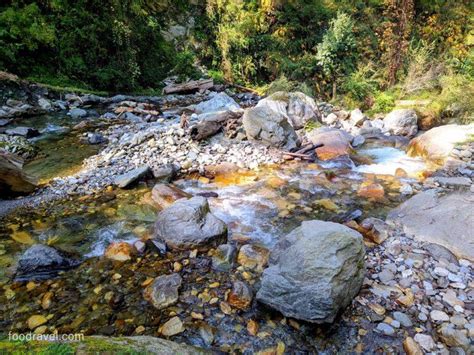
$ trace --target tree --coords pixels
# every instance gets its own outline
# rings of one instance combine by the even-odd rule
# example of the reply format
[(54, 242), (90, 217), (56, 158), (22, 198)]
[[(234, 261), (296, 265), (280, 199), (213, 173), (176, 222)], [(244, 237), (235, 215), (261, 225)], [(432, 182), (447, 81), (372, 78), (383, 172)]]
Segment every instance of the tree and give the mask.
[(353, 32), (353, 28), (354, 24), (352, 18), (347, 14), (340, 12), (330, 23), (330, 27), (324, 35), (322, 42), (317, 45), (317, 49), (316, 58), (324, 73), (332, 82), (332, 94), (333, 100), (336, 96), (338, 82), (343, 75), (352, 72), (355, 66), (355, 55), (356, 41)]
[(384, 56), (382, 58), (387, 68), (387, 78), (389, 85), (394, 85), (397, 79), (397, 75), (403, 64), (409, 45), (410, 36), (412, 28), (412, 22), (414, 15), (414, 5), (413, 0), (386, 0), (385, 14), (389, 19), (385, 25), (382, 44), (385, 50)]

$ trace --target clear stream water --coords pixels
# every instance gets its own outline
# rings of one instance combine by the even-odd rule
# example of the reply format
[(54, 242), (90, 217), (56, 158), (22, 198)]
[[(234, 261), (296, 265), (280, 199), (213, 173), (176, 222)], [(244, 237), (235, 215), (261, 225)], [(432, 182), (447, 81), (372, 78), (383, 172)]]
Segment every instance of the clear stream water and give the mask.
[[(3, 314), (0, 318), (0, 328), (23, 331), (29, 314), (46, 312), (40, 308), (45, 289), (54, 294), (55, 301), (47, 313), (54, 315), (49, 323), (61, 332), (83, 331), (87, 334), (132, 335), (139, 324), (147, 328), (146, 334), (155, 335), (162, 315), (144, 301), (142, 295), (143, 283), (148, 278), (172, 271), (174, 262), (188, 260), (187, 254), (159, 257), (151, 255), (141, 258), (133, 265), (117, 265), (100, 258), (111, 241), (133, 241), (151, 236), (158, 211), (149, 204), (152, 181), (130, 190), (116, 190), (96, 196), (76, 197), (12, 215), (3, 220), (0, 226), (0, 283), (6, 291), (0, 298)], [(422, 160), (410, 158), (400, 149), (373, 144), (357, 152), (372, 161), (363, 165), (348, 167), (347, 164), (291, 162), (254, 171), (244, 171), (218, 176), (211, 180), (190, 176), (174, 182), (178, 187), (192, 194), (214, 191), (219, 197), (209, 198), (211, 211), (229, 225), (229, 239), (244, 240), (270, 247), (282, 236), (300, 224), (302, 220), (318, 219), (342, 222), (354, 215), (384, 217), (387, 211), (407, 198), (399, 193), (400, 187), (406, 181), (415, 182), (426, 167)], [(221, 332), (215, 343), (223, 345), (252, 341), (264, 346), (269, 340), (255, 338), (251, 340), (240, 331), (249, 317), (272, 320), (274, 316), (254, 307), (244, 318), (238, 316), (222, 319), (218, 308), (200, 308), (195, 292), (212, 293), (221, 298), (225, 297), (221, 289), (211, 290), (206, 285), (217, 280), (226, 288), (235, 276), (210, 272), (205, 258), (196, 258), (189, 265), (190, 270), (183, 273), (183, 288), (180, 292), (184, 303), (173, 308), (173, 312), (186, 312), (197, 307), (206, 314), (208, 324), (190, 329), (180, 340), (204, 347), (203, 333), (208, 325)], [(82, 159), (95, 153), (99, 147), (84, 145), (77, 149), (78, 137), (70, 132), (62, 118), (50, 116), (33, 123), (50, 132), (36, 141), (42, 152), (39, 158), (27, 165), (26, 169), (44, 181), (60, 174), (67, 175), (80, 170)], [(17, 258), (32, 243), (46, 243), (83, 259), (85, 263), (76, 271), (68, 272), (56, 280), (42, 283), (38, 291), (26, 291), (26, 285), (11, 283), (10, 278)], [(326, 341), (346, 341), (351, 328), (341, 325), (327, 339), (323, 336), (300, 339), (303, 333), (276, 326), (275, 331), (281, 333), (287, 344), (296, 343), (298, 349), (307, 349)], [(383, 185), (384, 197), (375, 199), (358, 196), (359, 187), (370, 182)], [(115, 297), (107, 303), (101, 298), (106, 290), (122, 296), (115, 302)], [(404, 169), (406, 177), (396, 176), (397, 168)], [(117, 273), (121, 275), (121, 279), (112, 278)], [(99, 286), (105, 288), (103, 292), (97, 290)], [(24, 121), (20, 125), (31, 125)]]

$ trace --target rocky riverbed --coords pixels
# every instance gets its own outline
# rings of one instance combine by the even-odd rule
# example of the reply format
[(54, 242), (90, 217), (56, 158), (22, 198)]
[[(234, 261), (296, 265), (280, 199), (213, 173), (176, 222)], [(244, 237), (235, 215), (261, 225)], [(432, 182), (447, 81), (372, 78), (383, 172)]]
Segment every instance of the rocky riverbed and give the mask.
[[(155, 97), (103, 97), (70, 95), (61, 100), (41, 101), (45, 110), (60, 110), (36, 122), (9, 118), (4, 138), (22, 136), (38, 157), (24, 166), (44, 184), (26, 198), (0, 202), (6, 207), (0, 230), (1, 298), (0, 327), (1, 332), (76, 333), (110, 336), (155, 336), (207, 349), (226, 352), (321, 353), (471, 353), (474, 334), (473, 301), (474, 176), (472, 126), (454, 126), (418, 132), (416, 112), (398, 109), (383, 119), (370, 119), (358, 110), (348, 112), (314, 100), (300, 93), (278, 93), (263, 99), (250, 94), (208, 91), (196, 94)], [(54, 159), (70, 157), (74, 149), (80, 152), (55, 168)], [(36, 129), (40, 136), (27, 137), (27, 128)], [(53, 153), (52, 147), (69, 147), (70, 151)], [(40, 169), (48, 162), (52, 162), (46, 172)]]

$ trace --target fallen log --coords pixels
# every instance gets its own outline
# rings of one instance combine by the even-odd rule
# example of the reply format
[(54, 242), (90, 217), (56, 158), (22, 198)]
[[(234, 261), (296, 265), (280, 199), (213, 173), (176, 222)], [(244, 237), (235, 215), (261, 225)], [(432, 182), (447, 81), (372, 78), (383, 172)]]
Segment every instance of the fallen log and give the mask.
[(242, 115), (242, 111), (220, 111), (222, 112), (217, 112), (211, 116), (207, 117), (190, 128), (189, 134), (192, 139), (200, 141), (216, 134), (226, 126), (229, 120), (238, 120)]
[(36, 187), (36, 185), (32, 178), (28, 176), (22, 171), (23, 161), (20, 157), (6, 152), (0, 152), (0, 197), (9, 196), (15, 196), (32, 192)]
[(214, 85), (213, 79), (203, 79), (199, 80), (191, 81), (185, 83), (177, 84), (173, 84), (166, 86), (163, 90), (163, 94), (182, 93), (187, 93), (199, 91), (199, 92), (203, 92), (213, 87)]

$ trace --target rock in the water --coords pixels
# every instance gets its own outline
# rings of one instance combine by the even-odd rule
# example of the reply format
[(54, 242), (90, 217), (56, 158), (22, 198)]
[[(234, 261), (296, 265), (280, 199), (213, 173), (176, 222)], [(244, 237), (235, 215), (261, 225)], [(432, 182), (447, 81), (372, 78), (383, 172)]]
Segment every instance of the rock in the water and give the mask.
[(260, 289), (257, 294), (257, 300), (278, 310), (286, 316), (316, 323), (333, 322), (338, 313), (349, 304), (358, 293), (363, 281), (365, 270), (364, 261), (365, 251), (361, 234), (345, 226), (336, 223), (315, 220), (302, 222), (301, 226), (294, 230), (278, 242), (271, 254), (269, 267), (264, 271)]
[(73, 118), (77, 119), (78, 118), (83, 118), (87, 116), (87, 111), (83, 109), (78, 108), (74, 108), (70, 110), (68, 114)]
[(78, 261), (68, 258), (64, 254), (53, 248), (42, 244), (35, 244), (26, 250), (19, 260), (15, 278), (18, 281), (23, 281), (33, 279), (43, 279), (55, 276), (60, 271), (72, 268), (78, 265)]
[(0, 152), (0, 192), (2, 197), (30, 193), (36, 188), (34, 181), (22, 171), (23, 161), (22, 159), (12, 154), (4, 152)]
[(439, 196), (435, 190), (427, 190), (414, 196), (389, 213), (387, 217), (387, 222), (396, 225), (400, 225), (406, 234), (412, 235), (418, 240), (442, 245), (452, 252), (458, 257), (470, 260), (474, 260), (474, 244), (472, 238), (472, 232), (474, 229), (474, 220), (472, 213), (474, 210), (474, 197), (471, 193), (453, 192), (443, 196)]
[(227, 301), (231, 306), (239, 309), (244, 310), (248, 309), (252, 303), (253, 297), (253, 292), (249, 285), (244, 282), (240, 281), (235, 281), (232, 285), (232, 289), (227, 297)]
[(111, 260), (120, 261), (127, 261), (132, 259), (137, 253), (137, 251), (134, 246), (128, 243), (124, 242), (114, 242), (109, 245), (105, 252), (105, 257)]
[(417, 133), (418, 129), (417, 122), (418, 122), (418, 118), (415, 110), (411, 109), (396, 109), (389, 113), (383, 120), (385, 128), (391, 133), (395, 135), (409, 136), (413, 136)]
[(255, 107), (245, 110), (243, 117), (243, 124), (247, 137), (251, 141), (261, 142), (266, 145), (290, 150), (295, 148), (300, 144), (294, 128), (290, 124), (288, 116), (282, 112), (281, 102), (272, 100), (261, 100)]
[(474, 124), (466, 125), (459, 125), (453, 124), (451, 125), (446, 125), (433, 128), (419, 136), (411, 140), (408, 149), (408, 154), (411, 156), (421, 156), (431, 161), (442, 165), (447, 159), (455, 147), (456, 143), (465, 142), (470, 135), (474, 135)]
[(237, 251), (236, 247), (230, 244), (223, 244), (218, 246), (215, 251), (212, 257), (212, 266), (214, 270), (221, 271), (229, 271), (233, 267)]
[(89, 133), (87, 136), (87, 140), (89, 144), (100, 144), (106, 142), (106, 140), (102, 134), (98, 133)]
[(150, 302), (155, 308), (159, 309), (163, 309), (174, 304), (178, 301), (179, 294), (178, 292), (180, 287), (182, 283), (182, 279), (180, 275), (176, 273), (173, 274), (160, 276), (154, 279), (154, 280), (144, 291), (144, 298)]
[(150, 175), (151, 171), (149, 167), (147, 166), (144, 166), (137, 168), (130, 171), (124, 174), (117, 176), (114, 180), (115, 185), (116, 185), (121, 188), (126, 188), (144, 178), (149, 175)]
[(199, 248), (222, 243), (227, 238), (227, 227), (224, 222), (217, 218), (210, 212), (207, 200), (199, 195), (187, 200), (185, 199), (178, 200), (170, 206), (159, 213), (155, 226), (155, 238), (164, 241), (169, 248), (181, 250)]
[(180, 199), (188, 199), (193, 196), (185, 192), (173, 185), (160, 183), (155, 185), (152, 190), (152, 198), (157, 207), (162, 208), (162, 209), (170, 206), (176, 201)]
[(269, 252), (266, 248), (259, 246), (250, 244), (246, 244), (241, 247), (239, 251), (237, 259), (238, 263), (246, 268), (251, 269), (255, 269), (261, 272), (267, 264), (269, 259)]
[(171, 318), (160, 327), (160, 331), (162, 335), (167, 336), (172, 336), (180, 333), (184, 331), (185, 329), (182, 322), (179, 318), (180, 317), (174, 316), (176, 317)]
[(177, 166), (173, 164), (169, 164), (153, 169), (152, 172), (155, 179), (161, 182), (166, 182), (168, 183), (172, 181), (176, 176), (179, 170)]
[(348, 156), (352, 151), (350, 143), (352, 139), (351, 135), (344, 131), (334, 128), (323, 127), (312, 130), (312, 131), (307, 133), (308, 139), (314, 144), (323, 144), (323, 146), (316, 149), (316, 152), (319, 159), (324, 160), (328, 160), (336, 158), (340, 156)]
[(5, 134), (16, 136), (21, 136), (27, 138), (31, 138), (36, 137), (40, 135), (40, 132), (36, 129), (35, 128), (19, 126), (11, 129), (6, 130)]
[(225, 111), (232, 111), (239, 110), (240, 108), (239, 104), (235, 102), (235, 100), (229, 97), (226, 93), (222, 92), (220, 93), (213, 93), (213, 96), (209, 100), (201, 102), (195, 106), (195, 112), (198, 114), (202, 114), (214, 112)]

